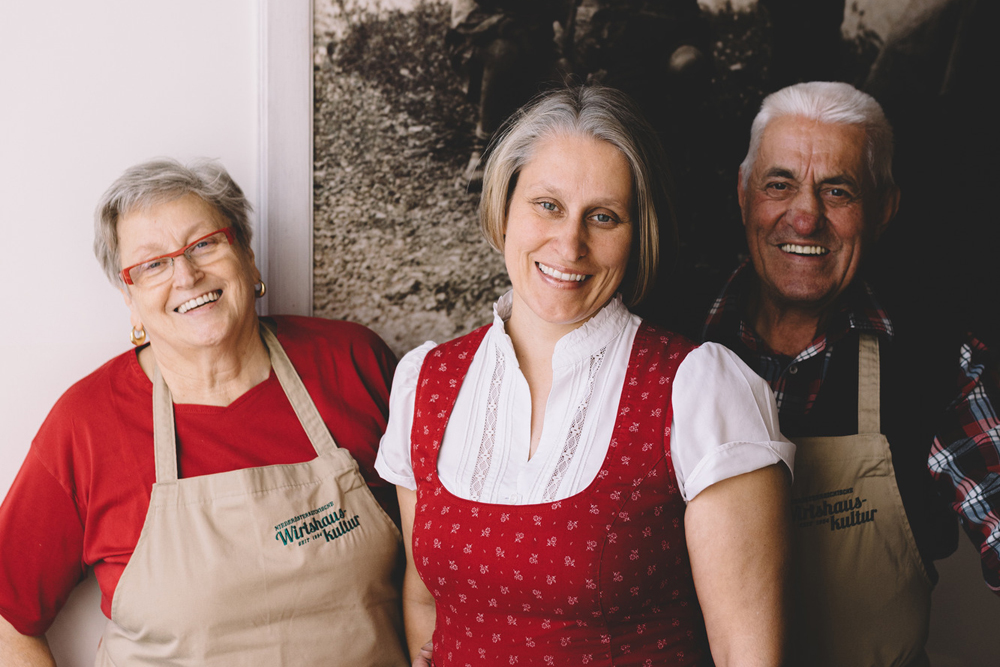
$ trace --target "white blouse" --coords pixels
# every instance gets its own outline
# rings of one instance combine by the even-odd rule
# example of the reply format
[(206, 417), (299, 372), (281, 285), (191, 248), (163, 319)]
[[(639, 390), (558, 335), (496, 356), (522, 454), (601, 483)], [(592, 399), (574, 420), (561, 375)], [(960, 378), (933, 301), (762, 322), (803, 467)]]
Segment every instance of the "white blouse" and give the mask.
[[(529, 459), (531, 396), (503, 323), (510, 315), (512, 297), (509, 291), (494, 306), (494, 322), (476, 353), (458, 395), (439, 452), (438, 471), (442, 484), (453, 494), (466, 499), (493, 504), (532, 504), (563, 499), (581, 492), (593, 481), (603, 464), (613, 432), (631, 350), (641, 319), (628, 311), (617, 297), (580, 328), (564, 336), (556, 345), (552, 359), (553, 373), (540, 442), (534, 455)], [(774, 397), (768, 385), (725, 346), (707, 342), (689, 353), (677, 370), (672, 392), (673, 414), (670, 443), (672, 460), (682, 496), (688, 502), (706, 487), (724, 479), (781, 462), (792, 471), (795, 447), (780, 434)], [(412, 490), (417, 487), (411, 465), (410, 437), (417, 381), (425, 356), (436, 344), (429, 341), (402, 357), (392, 384), (389, 421), (374, 466), (384, 480)], [(569, 467), (556, 465), (564, 451), (571, 455)]]

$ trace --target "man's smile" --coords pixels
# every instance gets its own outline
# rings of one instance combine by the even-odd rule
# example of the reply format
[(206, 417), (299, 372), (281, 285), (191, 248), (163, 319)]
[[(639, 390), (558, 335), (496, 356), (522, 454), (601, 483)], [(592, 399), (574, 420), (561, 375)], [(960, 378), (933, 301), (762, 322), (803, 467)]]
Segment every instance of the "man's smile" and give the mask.
[(816, 245), (804, 245), (785, 243), (778, 246), (785, 253), (797, 255), (825, 255), (830, 252), (827, 248)]

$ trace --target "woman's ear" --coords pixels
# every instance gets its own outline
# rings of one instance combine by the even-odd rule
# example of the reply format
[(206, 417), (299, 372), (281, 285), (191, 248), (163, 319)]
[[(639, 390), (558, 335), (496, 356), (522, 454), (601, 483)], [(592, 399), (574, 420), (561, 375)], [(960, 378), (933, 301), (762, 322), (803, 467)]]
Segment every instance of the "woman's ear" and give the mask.
[(252, 275), (253, 283), (256, 284), (262, 281), (262, 277), (260, 272), (259, 267), (256, 266), (254, 253), (252, 249), (247, 249), (248, 256), (248, 260), (252, 268)]
[(130, 322), (132, 325), (133, 329), (141, 330), (143, 327), (141, 318), (138, 312), (138, 308), (129, 291), (128, 285), (125, 285), (119, 289), (124, 301), (130, 312)]
[(138, 311), (138, 307), (136, 302), (131, 295), (129, 285), (123, 284), (119, 289), (119, 291), (122, 295), (125, 305), (130, 309), (130, 321), (133, 327), (139, 329), (143, 328), (142, 319)]

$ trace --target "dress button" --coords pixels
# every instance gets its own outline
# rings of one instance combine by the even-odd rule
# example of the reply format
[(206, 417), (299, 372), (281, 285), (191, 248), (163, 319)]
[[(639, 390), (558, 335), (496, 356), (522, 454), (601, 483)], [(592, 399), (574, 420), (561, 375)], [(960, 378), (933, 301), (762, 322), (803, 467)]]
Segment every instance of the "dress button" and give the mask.
[(792, 375), (793, 375), (797, 374), (798, 370), (798, 366), (794, 364), (788, 368), (788, 373)]
[(508, 503), (511, 504), (516, 504), (519, 502), (520, 498), (519, 494), (515, 493), (512, 493), (508, 498)]

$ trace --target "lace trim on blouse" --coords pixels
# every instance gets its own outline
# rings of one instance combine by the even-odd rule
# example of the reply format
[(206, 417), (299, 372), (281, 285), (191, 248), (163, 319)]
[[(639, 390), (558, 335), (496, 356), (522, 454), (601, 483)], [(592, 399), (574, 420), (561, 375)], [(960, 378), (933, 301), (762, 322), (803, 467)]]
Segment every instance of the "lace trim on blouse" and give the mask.
[(499, 398), (505, 371), (505, 358), (499, 349), (495, 347), (495, 362), (488, 397), (484, 428), (477, 459), (470, 485), (470, 498), (475, 501), (479, 500), (483, 490), (485, 481), (491, 466), (497, 427)]
[(564, 476), (567, 471), (579, 445), (590, 402), (593, 395), (596, 379), (605, 356), (606, 346), (595, 354), (591, 356), (588, 379), (588, 390), (581, 402), (577, 407), (567, 437), (560, 455), (543, 495), (544, 502), (550, 502), (557, 499), (557, 492)]

